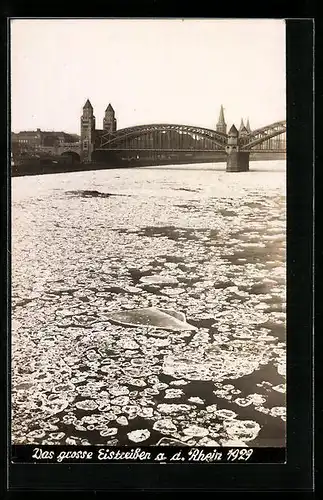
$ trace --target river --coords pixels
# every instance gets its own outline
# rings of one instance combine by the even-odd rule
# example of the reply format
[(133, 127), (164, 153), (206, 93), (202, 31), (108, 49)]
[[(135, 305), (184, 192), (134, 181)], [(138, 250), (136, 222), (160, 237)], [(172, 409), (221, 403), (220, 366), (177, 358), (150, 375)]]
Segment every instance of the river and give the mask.
[[(12, 440), (14, 444), (128, 445), (185, 444), (189, 446), (285, 446), (286, 344), (285, 329), (286, 285), (286, 168), (285, 161), (250, 162), (250, 173), (226, 173), (222, 163), (107, 170), (12, 178)], [(185, 314), (186, 320), (195, 330), (178, 332), (144, 326), (131, 327), (111, 323), (109, 313), (147, 307), (170, 309)], [(150, 276), (162, 278), (149, 284)]]

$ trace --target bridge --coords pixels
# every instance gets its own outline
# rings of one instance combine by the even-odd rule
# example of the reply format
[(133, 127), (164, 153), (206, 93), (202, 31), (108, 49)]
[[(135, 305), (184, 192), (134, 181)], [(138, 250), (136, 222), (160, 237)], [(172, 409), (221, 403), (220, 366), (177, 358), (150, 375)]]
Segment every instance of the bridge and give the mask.
[(106, 110), (103, 122), (103, 129), (96, 129), (93, 108), (88, 99), (83, 108), (83, 114), (81, 118), (81, 143), (65, 144), (58, 147), (63, 150), (55, 153), (64, 155), (69, 154), (78, 154), (82, 162), (87, 163), (99, 162), (103, 163), (115, 160), (134, 160), (140, 162), (158, 162), (171, 164), (177, 161), (184, 163), (190, 163), (194, 161), (205, 162), (220, 158), (227, 161), (227, 172), (240, 172), (249, 170), (250, 155), (272, 155), (286, 153), (286, 120), (279, 121), (255, 130), (251, 130), (248, 119), (246, 127), (242, 119), (239, 131), (233, 123), (228, 133), (222, 105), (219, 117), (215, 130), (197, 126), (177, 124), (156, 124), (138, 125), (117, 130), (117, 123), (114, 111), (110, 103)]
[(286, 133), (286, 121), (281, 121), (251, 132), (239, 132), (233, 124), (227, 134), (204, 128), (186, 125), (170, 124), (155, 124), (130, 127), (113, 132), (102, 134), (93, 153), (93, 158), (103, 157), (105, 152), (110, 151), (131, 153), (140, 157), (147, 157), (157, 153), (161, 155), (177, 153), (191, 153), (201, 159), (201, 152), (206, 160), (212, 157), (211, 153), (223, 153), (227, 159), (227, 171), (245, 171), (249, 169), (249, 153), (281, 153), (285, 151), (285, 141), (272, 141), (276, 137)]

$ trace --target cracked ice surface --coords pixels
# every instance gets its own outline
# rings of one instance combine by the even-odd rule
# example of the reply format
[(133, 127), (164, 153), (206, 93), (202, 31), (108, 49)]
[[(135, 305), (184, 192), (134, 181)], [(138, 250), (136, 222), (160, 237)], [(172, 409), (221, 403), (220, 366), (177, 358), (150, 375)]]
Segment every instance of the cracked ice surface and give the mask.
[[(252, 162), (250, 173), (227, 174), (221, 164), (86, 172), (14, 178), (12, 184), (12, 441), (17, 444), (132, 445), (136, 443), (170, 445), (230, 446), (235, 442), (242, 446), (283, 446), (285, 433), (286, 350), (285, 341), (285, 174), (283, 162)], [(143, 317), (138, 325), (111, 324), (112, 314), (151, 307), (175, 311), (195, 327), (196, 331), (152, 329)]]

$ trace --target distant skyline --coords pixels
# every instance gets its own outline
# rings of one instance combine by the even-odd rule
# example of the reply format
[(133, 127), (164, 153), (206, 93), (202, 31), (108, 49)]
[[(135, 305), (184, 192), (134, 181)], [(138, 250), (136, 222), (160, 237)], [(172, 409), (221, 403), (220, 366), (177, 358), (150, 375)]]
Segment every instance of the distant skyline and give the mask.
[(96, 119), (96, 128), (101, 128), (105, 109), (110, 102), (115, 111), (119, 128), (147, 123), (173, 123), (215, 128), (222, 104), (228, 127), (233, 123), (239, 128), (241, 118), (250, 120), (252, 129), (286, 118), (285, 20), (245, 19), (76, 19), (16, 19), (11, 21), (11, 129), (15, 132), (23, 130), (54, 130), (79, 134), (82, 109), (87, 98), (92, 102)]

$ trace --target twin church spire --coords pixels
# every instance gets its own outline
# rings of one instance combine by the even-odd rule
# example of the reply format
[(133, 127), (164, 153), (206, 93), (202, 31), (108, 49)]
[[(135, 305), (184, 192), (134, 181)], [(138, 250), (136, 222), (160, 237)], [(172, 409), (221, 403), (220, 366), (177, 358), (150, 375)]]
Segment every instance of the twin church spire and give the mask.
[[(224, 110), (223, 105), (221, 105), (218, 122), (217, 123), (216, 127), (216, 131), (222, 133), (226, 134), (227, 132), (227, 125), (225, 121), (224, 114)], [(250, 123), (249, 122), (249, 118), (248, 118), (245, 126), (243, 119), (241, 119), (241, 125), (240, 123), (239, 133), (250, 133), (251, 131)]]

